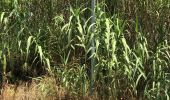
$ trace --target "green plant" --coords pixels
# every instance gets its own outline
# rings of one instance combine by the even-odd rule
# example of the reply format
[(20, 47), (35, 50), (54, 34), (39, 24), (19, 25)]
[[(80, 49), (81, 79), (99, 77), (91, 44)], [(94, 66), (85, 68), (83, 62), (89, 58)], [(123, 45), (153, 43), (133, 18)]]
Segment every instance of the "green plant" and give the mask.
[[(92, 10), (88, 6), (90, 5), (84, 0), (77, 1), (71, 0), (66, 1), (60, 0), (46, 0), (48, 1), (41, 0), (37, 1), (29, 0), (0, 0), (0, 72), (3, 77), (3, 81), (10, 81), (11, 77), (13, 81), (18, 81), (17, 76), (22, 76), (21, 80), (32, 77), (36, 77), (47, 74), (59, 81), (60, 85), (66, 89), (71, 95), (80, 96), (90, 96), (90, 71), (91, 59), (95, 58), (96, 64), (93, 69), (94, 70), (93, 77), (93, 88), (94, 92), (93, 96), (100, 99), (165, 99), (169, 100), (170, 91), (169, 90), (169, 75), (170, 49), (169, 34), (170, 30), (169, 25), (169, 7), (170, 3), (169, 0), (136, 0), (118, 0), (120, 1), (113, 0), (107, 1), (98, 0), (95, 10), (95, 23), (91, 24), (92, 15), (91, 14)], [(39, 88), (47, 96), (53, 85), (48, 86), (47, 82), (52, 80), (48, 80), (46, 81), (40, 81)], [(94, 41), (94, 47), (91, 47), (91, 41)], [(96, 51), (92, 55), (91, 53), (92, 49)], [(94, 27), (94, 32), (90, 31)]]

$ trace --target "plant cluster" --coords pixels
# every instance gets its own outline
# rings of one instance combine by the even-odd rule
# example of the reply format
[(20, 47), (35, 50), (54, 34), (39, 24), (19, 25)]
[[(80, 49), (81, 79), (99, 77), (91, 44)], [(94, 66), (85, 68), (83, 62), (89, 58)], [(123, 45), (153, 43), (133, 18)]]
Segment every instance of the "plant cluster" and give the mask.
[[(91, 23), (92, 16), (91, 15), (92, 12), (87, 1), (83, 0), (16, 0), (0, 0), (0, 64), (1, 82), (14, 82), (21, 79), (21, 80), (30, 79), (30, 77), (35, 77), (47, 74), (56, 79), (64, 89), (73, 95), (78, 96), (89, 96), (92, 89), (93, 93), (92, 96), (102, 99), (149, 99), (165, 99), (169, 100), (170, 90), (169, 83), (170, 85), (170, 40), (170, 1), (168, 0), (103, 0), (98, 0), (95, 10), (95, 23)], [(93, 70), (91, 70), (91, 59), (95, 59), (95, 66), (93, 66)], [(92, 88), (89, 81), (93, 81)], [(92, 40), (94, 47), (91, 46)], [(92, 49), (95, 52), (91, 53)]]

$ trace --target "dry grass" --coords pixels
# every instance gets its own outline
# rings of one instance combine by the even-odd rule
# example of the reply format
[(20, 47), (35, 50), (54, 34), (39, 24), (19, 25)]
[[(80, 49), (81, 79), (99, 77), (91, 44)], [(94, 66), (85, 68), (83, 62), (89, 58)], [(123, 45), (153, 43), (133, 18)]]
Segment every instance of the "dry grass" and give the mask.
[(44, 77), (40, 79), (32, 79), (34, 80), (30, 83), (20, 83), (19, 85), (7, 84), (7, 83), (3, 85), (3, 87), (1, 91), (2, 93), (0, 97), (0, 100), (62, 100), (73, 99), (73, 97), (69, 96), (69, 95), (62, 87), (58, 86), (57, 85), (55, 79), (51, 77)]
[(82, 100), (80, 99), (87, 100), (98, 100), (97, 97), (83, 96), (85, 97), (79, 96), (73, 96), (68, 93), (65, 89), (60, 86), (57, 85), (55, 79), (56, 78), (48, 77), (43, 77), (42, 79), (38, 81), (33, 79), (34, 80), (30, 83), (27, 82), (23, 83), (18, 84), (20, 85), (8, 84), (9, 83), (4, 84), (2, 89), (1, 90), (0, 100)]

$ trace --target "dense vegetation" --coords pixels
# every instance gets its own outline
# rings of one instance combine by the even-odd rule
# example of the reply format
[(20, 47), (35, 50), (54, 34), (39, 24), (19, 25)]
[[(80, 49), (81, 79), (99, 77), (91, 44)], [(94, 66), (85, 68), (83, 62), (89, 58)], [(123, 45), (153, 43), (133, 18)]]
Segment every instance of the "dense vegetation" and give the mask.
[[(164, 100), (165, 99), (169, 100), (170, 90), (170, 19), (170, 0), (98, 0), (95, 10), (95, 23), (91, 25), (91, 18), (90, 0), (87, 3), (86, 0), (0, 0), (0, 63), (1, 83), (7, 82), (12, 83), (20, 81), (27, 81), (38, 78), (37, 77), (49, 76), (59, 82), (55, 85), (59, 85), (65, 89), (69, 94), (78, 97), (76, 98), (90, 96), (99, 99), (134, 99), (146, 99), (151, 100), (160, 99)], [(91, 59), (95, 59), (95, 66), (93, 66), (93, 70), (90, 70), (91, 66)], [(94, 43), (94, 47), (91, 47), (92, 40)], [(94, 31), (90, 30), (93, 26)], [(92, 49), (96, 52), (91, 53)], [(51, 91), (46, 93), (52, 93)]]

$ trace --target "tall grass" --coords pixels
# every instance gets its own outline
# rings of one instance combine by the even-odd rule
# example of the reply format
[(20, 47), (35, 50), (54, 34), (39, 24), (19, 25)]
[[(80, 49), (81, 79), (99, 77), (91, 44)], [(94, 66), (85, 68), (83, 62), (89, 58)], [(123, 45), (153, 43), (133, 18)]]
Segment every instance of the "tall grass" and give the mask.
[[(85, 1), (68, 1), (68, 2), (60, 0), (57, 1), (51, 0), (46, 1), (42, 0), (37, 1), (29, 0), (24, 1), (20, 0), (0, 0), (0, 62), (2, 81), (3, 82), (9, 81), (14, 82), (20, 79), (25, 79), (46, 74), (51, 75), (59, 81), (61, 86), (63, 87), (72, 94), (76, 96), (90, 96), (90, 73), (91, 58), (95, 58), (96, 64), (94, 67), (94, 74), (93, 76), (94, 80), (93, 89), (94, 91), (93, 96), (99, 99), (165, 99), (169, 100), (170, 90), (169, 81), (170, 49), (169, 35), (170, 31), (170, 20), (169, 19), (170, 15), (169, 8), (170, 2), (167, 0), (158, 0), (154, 1), (144, 0), (140, 1), (130, 0), (124, 0), (99, 1), (98, 2), (95, 9), (96, 19), (94, 24), (90, 23), (92, 16), (87, 14), (91, 14), (91, 10)], [(94, 50), (91, 46), (92, 38), (94, 42), (95, 52), (91, 55), (91, 51)], [(94, 32), (90, 31), (93, 26)]]

